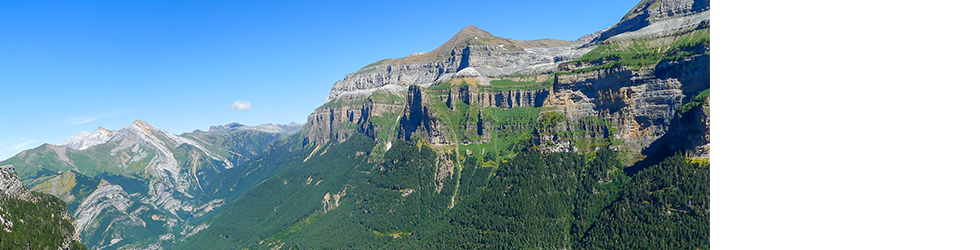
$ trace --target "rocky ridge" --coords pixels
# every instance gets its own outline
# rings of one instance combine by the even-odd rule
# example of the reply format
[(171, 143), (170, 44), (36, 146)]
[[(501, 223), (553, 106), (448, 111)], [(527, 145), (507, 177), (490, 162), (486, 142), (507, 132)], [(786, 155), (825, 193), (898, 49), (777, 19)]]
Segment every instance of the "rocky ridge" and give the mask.
[(393, 60), (384, 60), (374, 65), (369, 65), (347, 76), (334, 84), (327, 101), (344, 96), (365, 96), (383, 88), (397, 92), (405, 92), (409, 85), (429, 86), (434, 83), (449, 81), (461, 73), (458, 77), (493, 77), (517, 73), (526, 74), (539, 74), (554, 71), (559, 62), (580, 56), (588, 52), (589, 48), (580, 46), (585, 41), (565, 41), (550, 39), (545, 40), (523, 41), (500, 38), (473, 26), (468, 26), (434, 51)]
[(206, 131), (196, 130), (191, 133), (228, 134), (227, 133), (238, 131), (256, 131), (270, 133), (291, 134), (297, 132), (302, 128), (302, 124), (296, 123), (295, 122), (287, 124), (264, 124), (256, 126), (250, 126), (241, 124), (236, 122), (237, 123), (231, 123), (224, 125), (212, 126)]
[(13, 197), (22, 199), (31, 192), (24, 187), (17, 174), (16, 174), (14, 166), (10, 165), (6, 165), (4, 166), (0, 166), (0, 197)]

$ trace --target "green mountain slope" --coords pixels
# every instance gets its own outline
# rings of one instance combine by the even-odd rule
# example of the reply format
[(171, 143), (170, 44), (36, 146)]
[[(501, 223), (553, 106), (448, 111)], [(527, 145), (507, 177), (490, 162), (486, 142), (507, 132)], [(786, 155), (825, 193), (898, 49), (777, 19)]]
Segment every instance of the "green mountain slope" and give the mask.
[(156, 129), (141, 120), (122, 129), (111, 131), (100, 128), (97, 132), (108, 134), (104, 141), (87, 141), (75, 137), (68, 141), (83, 141), (86, 146), (78, 149), (48, 144), (23, 152), (1, 163), (15, 166), (29, 188), (35, 191), (54, 195), (65, 202), (69, 211), (77, 220), (82, 242), (89, 246), (109, 249), (159, 247), (167, 247), (207, 227), (201, 224), (254, 185), (276, 173), (280, 165), (275, 162), (293, 160), (288, 153), (298, 139), (294, 134), (293, 139), (281, 134), (265, 132), (253, 129), (232, 129), (222, 126), (215, 132), (196, 131), (178, 136)]
[[(215, 249), (299, 249), (322, 248), (397, 249), (514, 248), (602, 248), (625, 242), (633, 247), (652, 246), (669, 246), (687, 249), (704, 248), (707, 244), (709, 218), (706, 212), (708, 195), (707, 165), (688, 163), (686, 157), (676, 156), (631, 178), (625, 175), (615, 153), (610, 150), (599, 150), (592, 160), (584, 155), (569, 153), (542, 154), (528, 149), (500, 163), (475, 157), (466, 157), (463, 164), (449, 163), (452, 153), (442, 154), (428, 146), (397, 141), (379, 162), (369, 163), (370, 139), (363, 135), (357, 135), (341, 144), (332, 146), (324, 153), (315, 153), (308, 161), (295, 163), (251, 190), (211, 223), (211, 227), (176, 248), (181, 249), (198, 249), (206, 246)], [(642, 241), (649, 236), (610, 236), (607, 232), (628, 232), (636, 229), (653, 236), (654, 242)], [(452, 168), (453, 173), (439, 178), (439, 172)]]
[[(616, 25), (575, 46), (530, 50), (550, 58), (535, 71), (504, 71), (526, 55), (502, 47), (450, 41), (460, 63), (438, 79), (420, 78), (417, 72), (440, 71), (447, 66), (414, 64), (376, 76), (389, 60), (360, 70), (334, 85), (330, 101), (314, 111), (301, 133), (307, 158), (286, 163), (282, 172), (247, 192), (228, 209), (206, 223), (210, 227), (176, 247), (180, 249), (427, 249), (518, 248), (585, 249), (626, 248), (709, 249), (710, 14), (707, 1), (642, 1)], [(417, 85), (373, 80), (412, 78)], [(469, 27), (460, 33), (481, 31)]]

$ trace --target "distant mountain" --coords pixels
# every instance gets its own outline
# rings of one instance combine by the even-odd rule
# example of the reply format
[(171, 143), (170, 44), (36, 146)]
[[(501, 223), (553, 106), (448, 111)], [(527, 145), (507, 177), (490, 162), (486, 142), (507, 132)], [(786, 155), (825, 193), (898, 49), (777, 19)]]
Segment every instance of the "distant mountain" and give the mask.
[(115, 131), (110, 131), (99, 126), (94, 132), (90, 132), (84, 131), (77, 135), (70, 138), (62, 143), (61, 146), (62, 146), (77, 150), (84, 150), (92, 146), (98, 145), (106, 142), (111, 139), (112, 135)]
[(396, 59), (386, 59), (359, 69), (335, 84), (326, 103), (315, 109), (298, 135), (303, 145), (296, 151), (305, 157), (281, 161), (283, 170), (252, 189), (211, 220), (208, 228), (177, 245), (177, 249), (557, 249), (710, 249), (710, 8), (708, 0), (643, 0), (614, 26), (574, 41), (522, 42), (500, 38), (470, 25), (434, 51)]
[(54, 195), (64, 201), (77, 220), (82, 242), (98, 249), (135, 248), (158, 248), (168, 246), (207, 227), (202, 221), (235, 197), (274, 172), (278, 167), (248, 164), (247, 161), (268, 152), (273, 145), (287, 141), (286, 133), (295, 133), (299, 128), (298, 124), (247, 126), (236, 124), (214, 127), (207, 132), (197, 131), (177, 136), (156, 128), (140, 119), (120, 130), (108, 130), (100, 127), (93, 132), (83, 132), (63, 142), (61, 146), (46, 144), (20, 153), (0, 164), (15, 166), (27, 187), (33, 190)]
[(0, 249), (87, 249), (79, 240), (74, 220), (67, 210), (64, 202), (51, 195), (31, 191), (23, 186), (12, 165), (0, 166)]
[(298, 132), (302, 128), (302, 124), (293, 122), (289, 124), (266, 124), (255, 126), (249, 126), (237, 123), (230, 123), (226, 125), (211, 126), (208, 131), (204, 131), (196, 130), (191, 133), (225, 134), (232, 132), (249, 130), (270, 133), (276, 133), (288, 135)]

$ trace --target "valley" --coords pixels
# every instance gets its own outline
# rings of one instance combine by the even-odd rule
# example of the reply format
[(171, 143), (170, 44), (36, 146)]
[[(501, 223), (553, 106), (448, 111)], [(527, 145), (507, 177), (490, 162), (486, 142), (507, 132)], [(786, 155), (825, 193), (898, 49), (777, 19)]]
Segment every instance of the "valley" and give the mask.
[(75, 236), (89, 249), (461, 249), (487, 248), (608, 249), (710, 249), (710, 3), (698, 0), (642, 0), (615, 25), (571, 41), (554, 39), (518, 40), (500, 37), (474, 26), (465, 27), (433, 51), (370, 63), (336, 82), (322, 105), (313, 109), (304, 124), (250, 126), (234, 123), (176, 135), (156, 128), (141, 119), (116, 131), (99, 127), (93, 132), (84, 132), (57, 145), (45, 144), (0, 162), (14, 167), (25, 188), (57, 198), (75, 220)]

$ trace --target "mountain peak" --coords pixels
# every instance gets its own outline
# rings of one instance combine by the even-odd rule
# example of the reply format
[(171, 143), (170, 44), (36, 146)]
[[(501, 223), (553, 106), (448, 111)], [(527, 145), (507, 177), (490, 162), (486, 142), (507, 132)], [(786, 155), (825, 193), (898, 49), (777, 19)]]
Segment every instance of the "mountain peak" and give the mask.
[(133, 125), (138, 127), (144, 130), (150, 130), (155, 129), (153, 126), (146, 122), (140, 119), (139, 119), (135, 121), (134, 120)]
[(471, 37), (476, 38), (480, 37), (485, 38), (490, 38), (495, 37), (494, 35), (473, 25), (464, 28), (457, 33), (452, 39), (459, 38), (467, 39)]
[(62, 142), (60, 145), (77, 150), (84, 150), (90, 147), (98, 145), (107, 142), (115, 132), (106, 129), (100, 126), (97, 129), (90, 133), (86, 131), (82, 131), (82, 132)]

